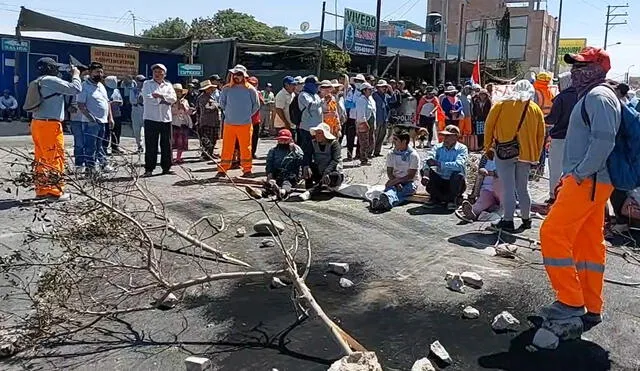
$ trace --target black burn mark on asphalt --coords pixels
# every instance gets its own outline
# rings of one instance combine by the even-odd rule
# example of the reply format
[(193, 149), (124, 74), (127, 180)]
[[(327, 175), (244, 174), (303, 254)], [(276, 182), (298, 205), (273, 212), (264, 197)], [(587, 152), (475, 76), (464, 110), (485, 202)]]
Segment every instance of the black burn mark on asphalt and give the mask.
[[(307, 281), (316, 299), (331, 318), (368, 349), (375, 351), (385, 370), (409, 370), (414, 361), (429, 354), (429, 344), (438, 339), (452, 356), (454, 362), (446, 370), (476, 370), (480, 369), (517, 370), (608, 370), (611, 366), (608, 353), (596, 344), (584, 341), (563, 343), (556, 352), (542, 351), (531, 353), (524, 349), (532, 341), (533, 333), (525, 319), (532, 312), (531, 303), (524, 299), (528, 294), (520, 290), (515, 296), (504, 290), (488, 292), (477, 301), (467, 303), (481, 310), (481, 319), (469, 320), (461, 318), (461, 307), (432, 303), (417, 303), (414, 298), (402, 297), (401, 288), (393, 291), (397, 298), (394, 303), (384, 301), (361, 306), (357, 298), (371, 288), (366, 267), (356, 263), (350, 264), (350, 272), (345, 276), (355, 283), (354, 288), (344, 289), (339, 286), (340, 277), (326, 272), (326, 261), (313, 266)], [(275, 335), (296, 321), (289, 290), (268, 290), (264, 284), (240, 282), (224, 297), (211, 299), (205, 307), (205, 315), (209, 321), (223, 321), (231, 318), (235, 321), (225, 340), (248, 343), (245, 347), (213, 347), (208, 355), (224, 370), (255, 370), (275, 368), (282, 370), (326, 370), (329, 364), (340, 356), (340, 351), (318, 319), (310, 318), (289, 333), (287, 347), (290, 352), (283, 352), (276, 346), (255, 346), (261, 342), (276, 344)], [(522, 321), (521, 333), (494, 334), (490, 324), (494, 316), (504, 310), (508, 310)], [(217, 352), (225, 352), (226, 358), (215, 360)], [(401, 283), (389, 281), (385, 283), (392, 287)]]

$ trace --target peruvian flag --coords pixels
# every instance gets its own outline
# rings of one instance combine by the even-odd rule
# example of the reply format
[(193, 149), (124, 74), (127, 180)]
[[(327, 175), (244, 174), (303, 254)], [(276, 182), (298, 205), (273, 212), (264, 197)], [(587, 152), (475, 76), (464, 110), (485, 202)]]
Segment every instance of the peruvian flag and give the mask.
[(481, 86), (480, 69), (480, 61), (479, 56), (478, 58), (474, 64), (471, 80), (473, 84), (480, 84)]

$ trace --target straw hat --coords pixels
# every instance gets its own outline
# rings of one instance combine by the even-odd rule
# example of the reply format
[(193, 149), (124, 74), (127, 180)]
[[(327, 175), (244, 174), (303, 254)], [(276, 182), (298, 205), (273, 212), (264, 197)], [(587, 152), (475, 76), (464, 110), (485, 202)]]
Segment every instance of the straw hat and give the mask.
[(324, 80), (320, 82), (320, 88), (332, 88), (334, 87), (331, 81), (329, 80)]
[(202, 91), (207, 89), (211, 87), (216, 87), (218, 86), (212, 83), (211, 82), (211, 81), (207, 79), (207, 80), (202, 81), (200, 84), (199, 90)]
[(331, 133), (331, 130), (329, 126), (329, 125), (323, 122), (318, 125), (318, 126), (310, 128), (310, 132), (313, 136), (318, 131), (322, 131), (324, 135), (325, 138), (329, 140), (333, 140), (337, 138)]
[(182, 84), (178, 83), (172, 85), (174, 90), (177, 92), (175, 93), (182, 92), (180, 93), (185, 94), (187, 91), (187, 89), (183, 88)]

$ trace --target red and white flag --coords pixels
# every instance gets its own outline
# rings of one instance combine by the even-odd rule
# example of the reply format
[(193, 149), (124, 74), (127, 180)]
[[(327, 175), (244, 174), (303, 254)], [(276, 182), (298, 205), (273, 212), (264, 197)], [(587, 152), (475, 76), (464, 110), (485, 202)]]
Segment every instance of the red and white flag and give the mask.
[(471, 80), (473, 84), (477, 84), (481, 85), (480, 70), (480, 59), (478, 58), (474, 64), (473, 70), (472, 73)]

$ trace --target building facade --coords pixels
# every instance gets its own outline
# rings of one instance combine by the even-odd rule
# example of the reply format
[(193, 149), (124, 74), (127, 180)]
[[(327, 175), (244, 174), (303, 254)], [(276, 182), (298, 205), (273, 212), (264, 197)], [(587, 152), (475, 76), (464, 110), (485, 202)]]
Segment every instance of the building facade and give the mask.
[(510, 14), (510, 38), (508, 48), (508, 59), (520, 61), (524, 69), (553, 71), (553, 67), (555, 63), (555, 54), (558, 23), (557, 19), (541, 8), (542, 1), (508, 0), (476, 0), (470, 1), (464, 7), (464, 12), (461, 11), (460, 1), (454, 0), (428, 0), (428, 11), (442, 14), (443, 4), (448, 4), (447, 42), (451, 45), (457, 45), (462, 30), (462, 44), (464, 59), (471, 61), (480, 58), (490, 64), (506, 59), (506, 51), (502, 46), (502, 42), (496, 31), (497, 24), (508, 9)]

